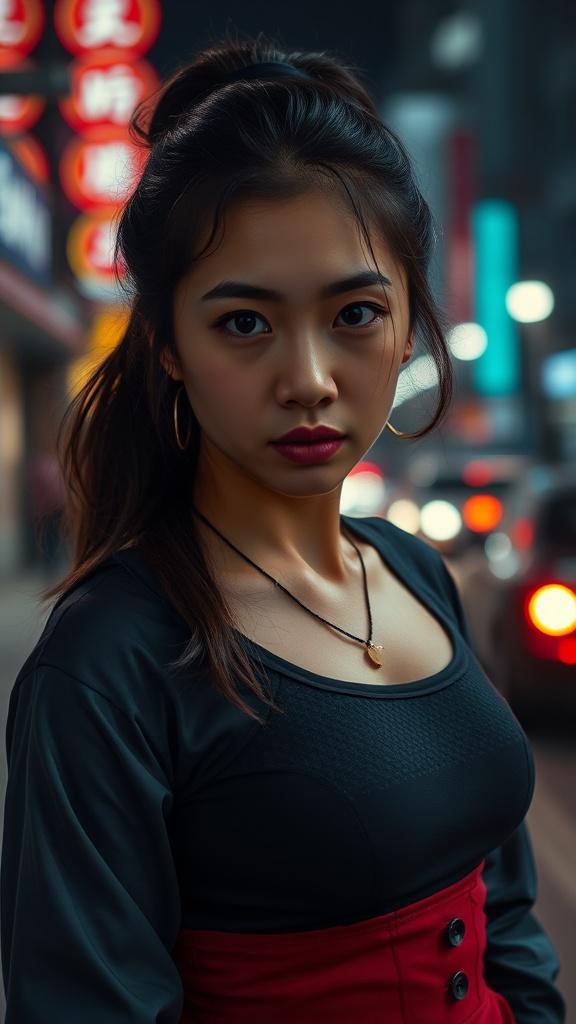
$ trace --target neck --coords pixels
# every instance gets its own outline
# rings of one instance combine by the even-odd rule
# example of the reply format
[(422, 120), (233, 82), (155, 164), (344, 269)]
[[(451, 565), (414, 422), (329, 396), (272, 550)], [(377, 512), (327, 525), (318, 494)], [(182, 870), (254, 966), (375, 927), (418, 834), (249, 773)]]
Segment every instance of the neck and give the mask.
[[(233, 498), (217, 488), (197, 488), (194, 498), (194, 506), (218, 531), (240, 551), (272, 576), (320, 577), (327, 582), (344, 583), (357, 571), (358, 556), (351, 543), (342, 536), (340, 516), (340, 488), (328, 494), (295, 498), (266, 491), (265, 496), (236, 491)], [(202, 539), (220, 570), (233, 575), (251, 573), (257, 571), (198, 517), (194, 516), (194, 521)]]

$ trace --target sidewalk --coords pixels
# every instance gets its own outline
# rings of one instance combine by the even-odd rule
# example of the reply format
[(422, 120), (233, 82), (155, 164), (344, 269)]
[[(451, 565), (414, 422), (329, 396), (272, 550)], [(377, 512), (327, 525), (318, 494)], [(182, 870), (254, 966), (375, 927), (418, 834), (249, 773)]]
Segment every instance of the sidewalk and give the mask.
[[(0, 579), (0, 734), (4, 735), (10, 693), (18, 672), (33, 649), (47, 619), (54, 600), (43, 608), (40, 602), (39, 591), (49, 583), (40, 567), (34, 567)], [(0, 785), (5, 784), (5, 750), (3, 740), (0, 744)], [(3, 809), (3, 795), (0, 800)]]
[(48, 584), (40, 569), (30, 569), (15, 575), (0, 579), (0, 694), (2, 700), (13, 682), (13, 678), (33, 647), (41, 632), (50, 610), (48, 605), (43, 612), (39, 597), (39, 591)]
[[(50, 611), (50, 605), (43, 612), (37, 596), (41, 588), (48, 584), (39, 567), (0, 579), (0, 811), (3, 819), (6, 783), (5, 727), (10, 693), (19, 670), (35, 645)], [(3, 986), (0, 984), (0, 1020), (4, 1021), (5, 1009)]]

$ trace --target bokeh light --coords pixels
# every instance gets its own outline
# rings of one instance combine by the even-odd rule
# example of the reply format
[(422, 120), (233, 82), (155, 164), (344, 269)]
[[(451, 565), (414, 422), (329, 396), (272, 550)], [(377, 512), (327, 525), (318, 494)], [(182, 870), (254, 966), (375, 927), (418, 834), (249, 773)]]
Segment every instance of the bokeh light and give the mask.
[(506, 307), (511, 317), (518, 322), (525, 323), (539, 322), (548, 318), (554, 309), (554, 295), (551, 288), (543, 282), (534, 280), (519, 282), (511, 286), (506, 293)]

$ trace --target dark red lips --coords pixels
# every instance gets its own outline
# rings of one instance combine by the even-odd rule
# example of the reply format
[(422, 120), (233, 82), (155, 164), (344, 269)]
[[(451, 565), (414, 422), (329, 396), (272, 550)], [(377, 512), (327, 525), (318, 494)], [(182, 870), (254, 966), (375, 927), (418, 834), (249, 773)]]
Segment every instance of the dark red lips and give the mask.
[(313, 428), (305, 427), (297, 427), (287, 433), (271, 443), (277, 444), (316, 443), (325, 440), (332, 440), (345, 437), (345, 435), (333, 427), (319, 425)]

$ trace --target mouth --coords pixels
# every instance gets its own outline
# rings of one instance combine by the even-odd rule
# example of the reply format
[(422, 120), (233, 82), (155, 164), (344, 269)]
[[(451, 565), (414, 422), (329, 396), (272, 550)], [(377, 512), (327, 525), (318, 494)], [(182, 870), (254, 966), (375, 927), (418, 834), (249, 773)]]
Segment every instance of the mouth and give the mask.
[(271, 444), (279, 454), (290, 461), (302, 464), (315, 464), (326, 461), (334, 456), (342, 446), (347, 438), (344, 434), (330, 437), (318, 438), (313, 441), (286, 441), (275, 442)]
[(313, 428), (307, 427), (297, 427), (271, 442), (273, 444), (314, 444), (343, 439), (347, 436), (333, 427), (319, 425)]
[(309, 438), (282, 438), (276, 441), (270, 442), (274, 445), (292, 445), (307, 446), (327, 443), (344, 440), (347, 435), (339, 434), (333, 434), (329, 435), (318, 435), (317, 437)]

